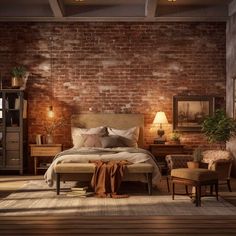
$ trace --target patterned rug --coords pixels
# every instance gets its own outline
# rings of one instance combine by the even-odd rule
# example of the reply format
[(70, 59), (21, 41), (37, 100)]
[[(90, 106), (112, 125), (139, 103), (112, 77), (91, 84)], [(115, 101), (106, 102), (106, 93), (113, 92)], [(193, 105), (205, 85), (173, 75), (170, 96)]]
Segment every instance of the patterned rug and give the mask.
[(67, 190), (76, 183), (69, 182), (71, 183), (62, 184), (62, 191), (58, 197), (56, 194), (55, 189), (49, 188), (43, 180), (33, 180), (28, 182), (22, 188), (0, 200), (0, 216), (7, 215), (49, 215), (65, 214), (87, 216), (140, 216), (181, 215), (236, 215), (236, 207), (221, 198), (220, 197), (218, 202), (215, 197), (206, 197), (202, 198), (202, 207), (195, 207), (188, 196), (176, 196), (174, 201), (172, 200), (171, 195), (161, 195), (158, 191), (154, 191), (153, 196), (148, 196), (144, 189), (141, 189), (139, 193), (131, 191), (133, 193), (127, 198), (118, 199), (106, 198), (102, 198), (90, 197), (82, 198), (78, 196), (68, 196), (68, 192), (64, 191), (63, 190)]

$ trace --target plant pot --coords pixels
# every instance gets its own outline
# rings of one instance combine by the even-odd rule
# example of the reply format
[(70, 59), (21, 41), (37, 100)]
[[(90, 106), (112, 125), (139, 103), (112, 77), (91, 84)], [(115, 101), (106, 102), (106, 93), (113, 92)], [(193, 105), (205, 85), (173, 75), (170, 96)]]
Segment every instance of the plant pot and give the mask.
[(11, 87), (15, 89), (20, 88), (23, 84), (23, 79), (20, 77), (12, 77), (11, 80)]
[(172, 144), (179, 145), (180, 144), (180, 140), (170, 140), (169, 143)]
[(190, 161), (186, 163), (188, 164), (187, 165), (189, 169), (194, 169), (199, 168), (199, 162)]

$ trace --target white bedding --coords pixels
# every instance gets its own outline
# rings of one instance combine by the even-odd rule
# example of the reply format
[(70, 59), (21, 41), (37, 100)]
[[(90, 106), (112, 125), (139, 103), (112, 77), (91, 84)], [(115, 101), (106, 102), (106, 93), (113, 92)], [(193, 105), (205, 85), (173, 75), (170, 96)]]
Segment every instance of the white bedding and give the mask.
[(60, 163), (87, 163), (91, 160), (102, 160), (106, 161), (113, 160), (127, 160), (133, 163), (140, 163), (144, 162), (152, 164), (154, 166), (153, 179), (154, 186), (161, 178), (161, 174), (159, 169), (151, 153), (146, 150), (137, 148), (130, 148), (124, 147), (122, 148), (72, 148), (68, 150), (62, 152), (57, 155), (48, 169), (45, 174), (44, 177), (46, 181), (49, 186), (53, 186), (56, 176), (54, 169), (54, 166)]

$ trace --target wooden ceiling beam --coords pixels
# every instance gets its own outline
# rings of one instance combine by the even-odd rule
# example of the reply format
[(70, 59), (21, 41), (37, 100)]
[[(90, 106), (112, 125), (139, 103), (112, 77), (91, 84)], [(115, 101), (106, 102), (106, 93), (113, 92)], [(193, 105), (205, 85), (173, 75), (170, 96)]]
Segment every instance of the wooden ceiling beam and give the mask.
[(154, 18), (156, 15), (157, 4), (157, 0), (146, 0), (145, 5), (145, 16), (148, 18)]
[(53, 13), (55, 17), (60, 18), (64, 17), (65, 15), (64, 7), (62, 1), (60, 0), (49, 0), (49, 3)]
[(230, 16), (232, 16), (235, 12), (236, 14), (236, 0), (235, 0), (231, 2), (228, 7), (229, 15)]
[(56, 22), (226, 22), (228, 19), (228, 17), (206, 17), (208, 16), (202, 17), (163, 17), (161, 16), (153, 18), (141, 17), (9, 17), (0, 17), (0, 22), (9, 22), (13, 21), (24, 22)]

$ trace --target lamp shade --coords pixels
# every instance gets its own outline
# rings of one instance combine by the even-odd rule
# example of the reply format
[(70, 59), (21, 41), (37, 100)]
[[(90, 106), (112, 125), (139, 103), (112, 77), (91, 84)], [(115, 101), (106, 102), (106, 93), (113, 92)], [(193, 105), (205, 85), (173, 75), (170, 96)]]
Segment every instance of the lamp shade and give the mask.
[(157, 112), (153, 122), (153, 124), (168, 124), (168, 121), (164, 112), (160, 111), (161, 112)]

